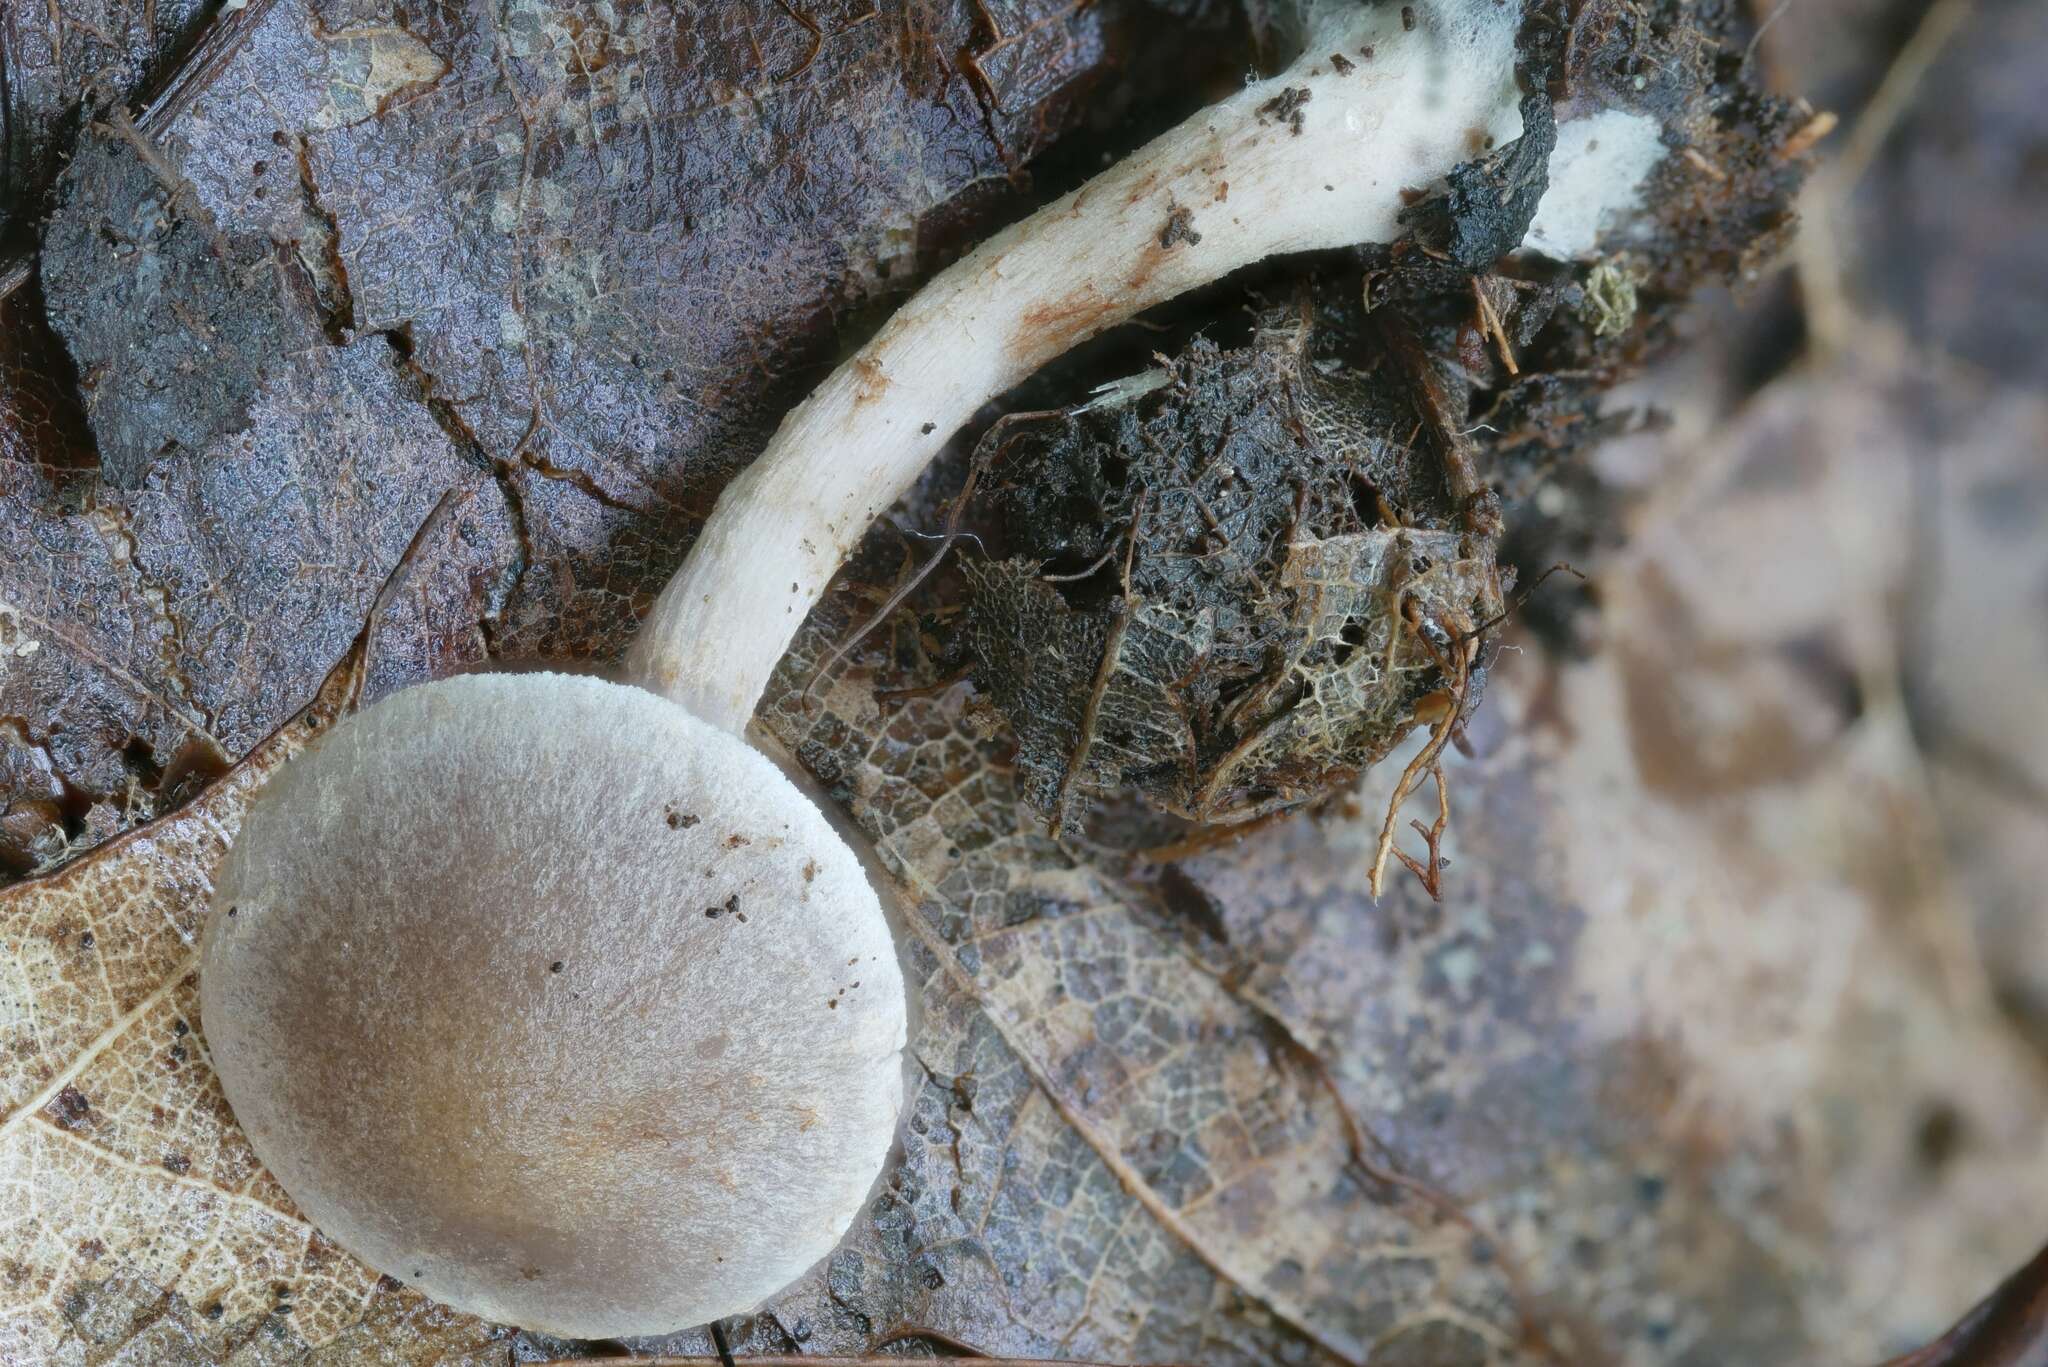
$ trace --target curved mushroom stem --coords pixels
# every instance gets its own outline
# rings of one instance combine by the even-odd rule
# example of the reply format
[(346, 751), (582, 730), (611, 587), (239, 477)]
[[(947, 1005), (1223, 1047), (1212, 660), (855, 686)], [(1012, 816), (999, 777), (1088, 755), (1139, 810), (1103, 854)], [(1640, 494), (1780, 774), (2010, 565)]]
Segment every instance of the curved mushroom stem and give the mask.
[(1409, 6), (1328, 0), (1315, 7), (1302, 57), (1287, 71), (1203, 111), (1082, 187), (991, 239), (935, 278), (785, 420), (761, 457), (727, 487), (686, 563), (660, 596), (628, 659), (627, 678), (733, 733), (742, 732), (789, 641), (853, 547), (978, 407), (1070, 348), (1150, 307), (1270, 255), (1395, 239), (1404, 190), (1426, 186), (1485, 149), (1520, 135), (1514, 41), (1522, 7), (1493, 0), (1421, 0)]

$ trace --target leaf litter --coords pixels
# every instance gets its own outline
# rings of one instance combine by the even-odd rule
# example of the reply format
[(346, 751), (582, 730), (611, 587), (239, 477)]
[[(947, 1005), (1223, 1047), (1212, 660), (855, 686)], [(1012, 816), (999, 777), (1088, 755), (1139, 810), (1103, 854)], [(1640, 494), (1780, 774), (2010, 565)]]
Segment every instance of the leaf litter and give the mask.
[[(1714, 1306), (1740, 1311), (1755, 1352), (1798, 1333), (1782, 1279), (1745, 1292), (1726, 1271), (1757, 1256), (1751, 1200), (1669, 1169), (1678, 1142), (1601, 1089), (1626, 1084), (1664, 1125), (1661, 1045), (1606, 1032), (1566, 1053), (1586, 898), (1601, 877), (1555, 867), (1564, 836), (1530, 820), (1587, 777), (1538, 752), (1489, 780), (1476, 799), (1472, 899), (1446, 911), (1398, 890), (1377, 908), (1358, 897), (1356, 827), (1342, 820), (1274, 826), (1275, 840), (1216, 850), (1171, 884), (1047, 835), (1003, 750), (955, 692), (875, 707), (872, 653), (826, 674), (821, 708), (796, 706), (797, 690), (850, 624), (822, 613), (788, 663), (769, 724), (874, 835), (907, 896), (929, 1019), (903, 1160), (852, 1239), (823, 1268), (734, 1329), (742, 1351), (862, 1352), (908, 1323), (997, 1352), (1135, 1359), (1446, 1362), (1520, 1360), (1536, 1323), (1558, 1353), (1713, 1333)], [(264, 758), (294, 741), (255, 739), (289, 709), (250, 696), (268, 667), (216, 687), (249, 710), (240, 732), (193, 706), (149, 642), (184, 635), (182, 599), (147, 632), (71, 656), (84, 677), (141, 680), (133, 715), (165, 714), (248, 759), (186, 806), (7, 896), (9, 917), (60, 881), (146, 889), (86, 931), (72, 925), (54, 996), (79, 1022), (24, 1100), (68, 1076), (18, 1130), (61, 1136), (123, 1253), (42, 1243), (7, 1324), (99, 1356), (299, 1357), (503, 1360), (499, 1331), (417, 1304), (316, 1241), (247, 1161), (223, 1109), (204, 1105), (203, 1042), (181, 1045), (179, 954), (204, 903), (206, 872)], [(560, 354), (559, 337), (605, 339), (558, 291), (541, 349), (470, 334), (453, 296), (525, 304), (528, 269), (478, 276), (493, 254), (445, 252), (444, 289), (410, 308), (358, 292), (405, 278), (370, 268), (369, 210), (315, 170), (311, 200), (331, 216), (356, 342), (387, 371), (448, 452), (377, 565), (393, 564), (424, 504), (481, 477), (474, 507), (455, 520), (408, 628), (409, 594), (390, 605), (381, 688), (490, 654), (607, 655), (678, 549), (674, 530), (748, 442), (711, 432), (679, 455), (589, 441), (558, 394), (613, 372)], [(524, 123), (572, 106), (506, 95), (482, 61), (533, 34), (483, 43), (425, 41), (447, 69), (421, 88), (463, 110), (514, 107), (521, 140), (476, 169), (523, 213), (551, 213), (522, 168), (575, 141)], [(14, 489), (46, 527), (77, 528), (86, 499), (126, 512), (124, 497), (81, 477), (76, 417), (64, 442), (12, 451)], [(1543, 463), (1543, 429), (1572, 423), (1576, 400), (1533, 381), (1498, 401), (1505, 485)], [(194, 184), (230, 185), (231, 153), (208, 162), (210, 121), (229, 142), (259, 125), (222, 114), (245, 96), (232, 73), (205, 117), (166, 133)], [(285, 139), (317, 169), (320, 135), (375, 166), (383, 116), (358, 104), (343, 120), (303, 117)], [(759, 317), (737, 310), (721, 351), (746, 394), (800, 381), (800, 361), (760, 364)], [(230, 1186), (255, 1234), (245, 1243), (152, 1214)], [(866, 41), (849, 15), (789, 32), (791, 74), (834, 59), (821, 34)], [(240, 450), (217, 443), (144, 473), (176, 489)], [(153, 601), (112, 551), (88, 578), (117, 603)], [(1391, 1183), (1358, 1160), (1361, 1132), (1428, 1175)], [(1585, 1260), (1584, 1241), (1639, 1249), (1617, 1308), (1612, 1269)], [(280, 19), (252, 34), (249, 51), (312, 53), (306, 33)], [(1220, 909), (1222, 936), (1189, 937), (1175, 909), (1193, 895)], [(148, 818), (149, 803), (99, 801), (101, 834)], [(541, 57), (610, 55), (542, 28)], [(319, 397), (286, 430), (314, 431), (347, 401)], [(1501, 1255), (1513, 1249), (1547, 1302), (1528, 1306)], [(1490, 340), (1527, 348), (1515, 311), (1497, 307)], [(359, 623), (370, 605), (338, 595), (317, 620)], [(799, 316), (813, 341), (829, 332), (838, 301)], [(628, 411), (659, 411), (664, 400), (627, 378)], [(1783, 1162), (1745, 1137), (1740, 1157), (1773, 1173)], [(224, 548), (247, 544), (230, 518), (205, 524)], [(1462, 1220), (1425, 1193), (1468, 1192)], [(539, 235), (524, 226), (490, 241), (522, 250)], [(246, 192), (230, 208), (219, 221), (255, 221)], [(45, 638), (49, 612), (8, 617)], [(398, 84), (377, 102), (400, 106), (422, 92)], [(122, 1066), (133, 1099), (95, 1070)], [(333, 583), (375, 583), (353, 562)], [(1585, 735), (1621, 714), (1578, 715)], [(252, 641), (276, 624), (252, 609)], [(991, 136), (980, 165), (1007, 161)], [(1403, 289), (1395, 270), (1367, 288)]]

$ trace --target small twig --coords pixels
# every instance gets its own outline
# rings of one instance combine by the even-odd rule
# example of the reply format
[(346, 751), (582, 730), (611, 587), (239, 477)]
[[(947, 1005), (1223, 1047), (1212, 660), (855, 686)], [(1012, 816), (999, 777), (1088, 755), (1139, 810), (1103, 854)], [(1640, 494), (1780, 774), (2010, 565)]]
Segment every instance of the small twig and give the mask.
[[(1481, 279), (1475, 275), (1471, 281), (1473, 293), (1476, 300), (1482, 329), (1494, 342), (1509, 376), (1518, 378), (1520, 371), (1509, 340)], [(1467, 435), (1480, 428), (1473, 428), (1460, 435)]]
[(1385, 867), (1394, 850), (1395, 828), (1400, 811), (1423, 774), (1437, 770), (1441, 802), (1445, 802), (1439, 765), (1442, 753), (1456, 729), (1463, 711), (1469, 682), (1469, 650), (1477, 644), (1476, 638), (1466, 632), (1464, 647), (1455, 646), (1447, 660), (1436, 653), (1432, 642), (1418, 630), (1418, 636), (1449, 675), (1450, 705), (1431, 731), (1430, 739), (1405, 768), (1389, 801), (1368, 882), (1371, 895), (1377, 901), (1383, 893)]
[(1970, 15), (1974, 0), (1932, 0), (1914, 32), (1890, 64), (1878, 88), (1856, 119), (1835, 162), (1823, 166), (1810, 182), (1801, 211), (1805, 224), (1793, 243), (1794, 264), (1806, 302), (1811, 352), (1825, 359), (1863, 341), (1868, 329), (1844, 279), (1845, 234), (1840, 224), (1847, 215), (1852, 194), (1915, 99), (1931, 67)]
[[(814, 672), (797, 698), (800, 706), (807, 704), (820, 682), (878, 626), (892, 615), (939, 565), (957, 539), (974, 534), (963, 532), (959, 525), (983, 471), (1005, 455), (1014, 437), (989, 446), (997, 435), (1016, 423), (1064, 415), (1064, 408), (1015, 412), (997, 419), (979, 441), (960, 492), (950, 503), (943, 530), (935, 537), (942, 543), (929, 561), (889, 595), (871, 617), (831, 651)], [(932, 540), (929, 534), (918, 534)]]
[(1520, 610), (1540, 586), (1559, 571), (1566, 572), (1582, 582), (1588, 579), (1586, 575), (1568, 562), (1560, 561), (1554, 563), (1518, 594), (1513, 603), (1505, 607), (1494, 616), (1460, 634), (1456, 640), (1476, 639)]
[(1377, 843), (1374, 863), (1369, 873), (1368, 884), (1371, 896), (1377, 901), (1383, 894), (1385, 867), (1394, 850), (1395, 825), (1401, 810), (1420, 777), (1435, 766), (1456, 723), (1455, 714), (1448, 714), (1432, 731), (1429, 741), (1404, 770), (1389, 801)]
[(778, 85), (788, 82), (803, 74), (814, 64), (822, 49), (824, 38), (823, 30), (815, 18), (805, 13), (788, 0), (777, 0), (778, 6), (807, 32), (810, 44), (805, 55), (796, 67), (774, 79)]
[(1062, 780), (1055, 809), (1048, 820), (1055, 831), (1064, 823), (1071, 804), (1074, 787), (1081, 777), (1094, 742), (1101, 706), (1113, 679), (1130, 622), (1138, 605), (1131, 588), (1131, 575), (1137, 541), (1150, 489), (1141, 485), (1135, 503), (1122, 571), (1122, 603), (1108, 634), (1095, 680), (1084, 706), (1079, 735)]
[(379, 590), (367, 614), (358, 641), (362, 649), (366, 668), (371, 651), (371, 642), (399, 592), (409, 578), (426, 544), (453, 515), (455, 511), (473, 499), (481, 483), (474, 480), (446, 491), (415, 531)]
[[(930, 532), (918, 528), (905, 526), (891, 519), (891, 525), (902, 535), (925, 541), (943, 541), (947, 539), (946, 532)], [(978, 533), (964, 529), (956, 531), (953, 535), (954, 539), (973, 543), (984, 555), (988, 554), (987, 547)]]
[(709, 1332), (714, 1344), (721, 1367), (735, 1367), (735, 1362), (727, 1335), (722, 1321), (714, 1320), (709, 1324)]
[(1742, 65), (1746, 66), (1753, 58), (1765, 35), (1789, 9), (1794, 0), (1779, 0), (1779, 2), (1757, 28), (1746, 47), (1742, 59)]
[(2048, 1353), (2048, 1248), (2043, 1248), (1968, 1312), (1947, 1333), (1918, 1350), (1888, 1360), (1879, 1367), (2024, 1367), (2041, 1362)]
[(1269, 811), (1253, 819), (1233, 825), (1216, 825), (1205, 827), (1178, 841), (1139, 850), (1132, 857), (1147, 864), (1166, 864), (1198, 856), (1239, 840), (1255, 832), (1293, 815), (1300, 810), (1298, 806), (1289, 806)]
[(1447, 787), (1440, 759), (1431, 764), (1428, 771), (1435, 784), (1438, 797), (1438, 811), (1435, 821), (1425, 828), (1419, 820), (1412, 820), (1410, 824), (1425, 839), (1427, 850), (1427, 864), (1396, 846), (1393, 852), (1409, 871), (1417, 877), (1433, 901), (1441, 901), (1441, 872), (1445, 865), (1441, 853), (1441, 840), (1449, 824), (1450, 814)]
[(981, 469), (980, 462), (970, 467), (960, 492), (950, 507), (938, 549), (887, 596), (873, 614), (828, 653), (808, 680), (798, 699), (800, 705), (806, 705), (821, 682), (869, 635), (896, 612), (936, 569), (962, 534), (958, 525), (964, 509), (971, 498)]
[(1975, 0), (1935, 0), (1886, 72), (1878, 88), (1859, 116), (1832, 171), (1830, 188), (1844, 200), (1865, 173), (1908, 108), (1930, 68), (1969, 16)]
[(1090, 578), (1108, 564), (1115, 555), (1117, 548), (1113, 545), (1086, 568), (1072, 574), (1043, 574), (1039, 576), (1041, 582), (1050, 583), (1076, 582)]
[(1683, 157), (1697, 169), (1717, 182), (1726, 182), (1729, 174), (1719, 165), (1695, 147), (1686, 147), (1682, 153)]
[(1823, 110), (1816, 113), (1780, 146), (1778, 154), (1781, 159), (1792, 160), (1804, 156), (1819, 142), (1833, 133), (1839, 123), (1839, 116), (1830, 110)]
[(988, 1359), (987, 1353), (964, 1340), (929, 1327), (901, 1321), (872, 1340), (869, 1349), (878, 1349), (909, 1340), (919, 1340), (950, 1351), (959, 1356), (977, 1359)]

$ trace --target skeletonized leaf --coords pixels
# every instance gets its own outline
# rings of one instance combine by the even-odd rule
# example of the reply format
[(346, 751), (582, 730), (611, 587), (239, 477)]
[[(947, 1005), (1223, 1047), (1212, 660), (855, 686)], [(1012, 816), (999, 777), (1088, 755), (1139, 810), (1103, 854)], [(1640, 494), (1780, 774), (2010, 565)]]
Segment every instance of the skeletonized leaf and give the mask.
[(249, 1151), (208, 1065), (197, 1010), (197, 937), (207, 909), (212, 871), (263, 780), (338, 717), (363, 687), (365, 657), (359, 648), (334, 670), (311, 704), (190, 805), (121, 836), (55, 872), (1, 891), (0, 1028), (8, 1044), (0, 1060), (0, 1230), (4, 1230), (8, 1273), (0, 1282), (0, 1357), (9, 1362), (89, 1362), (120, 1346), (150, 1361), (171, 1361), (172, 1345), (199, 1361), (239, 1343), (266, 1337), (280, 1360), (331, 1340), (374, 1316), (390, 1329), (378, 1348), (404, 1361), (455, 1361), (503, 1332), (423, 1305), (332, 1246), (307, 1224)]

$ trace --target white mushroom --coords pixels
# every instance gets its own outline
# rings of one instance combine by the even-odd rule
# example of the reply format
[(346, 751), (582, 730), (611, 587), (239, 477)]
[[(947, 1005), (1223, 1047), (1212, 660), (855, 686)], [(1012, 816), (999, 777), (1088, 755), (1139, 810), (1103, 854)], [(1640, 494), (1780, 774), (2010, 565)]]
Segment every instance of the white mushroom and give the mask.
[(347, 721), (265, 791), (223, 868), (203, 950), (202, 1007), (216, 1069), (256, 1152), (318, 1227), (376, 1267), (456, 1308), (581, 1338), (665, 1332), (746, 1310), (786, 1285), (844, 1235), (886, 1158), (901, 1100), (905, 994), (882, 911), (853, 854), (814, 806), (740, 735), (796, 628), (861, 535), (977, 407), (1066, 349), (1145, 308), (1269, 254), (1397, 238), (1402, 194), (1520, 131), (1514, 45), (1520, 6), (1484, 0), (1389, 5), (1317, 0), (1296, 66), (1223, 102), (977, 250), (938, 277), (786, 421), (764, 455), (729, 487), (629, 657), (625, 685), (551, 675), (455, 679), (399, 693)]

